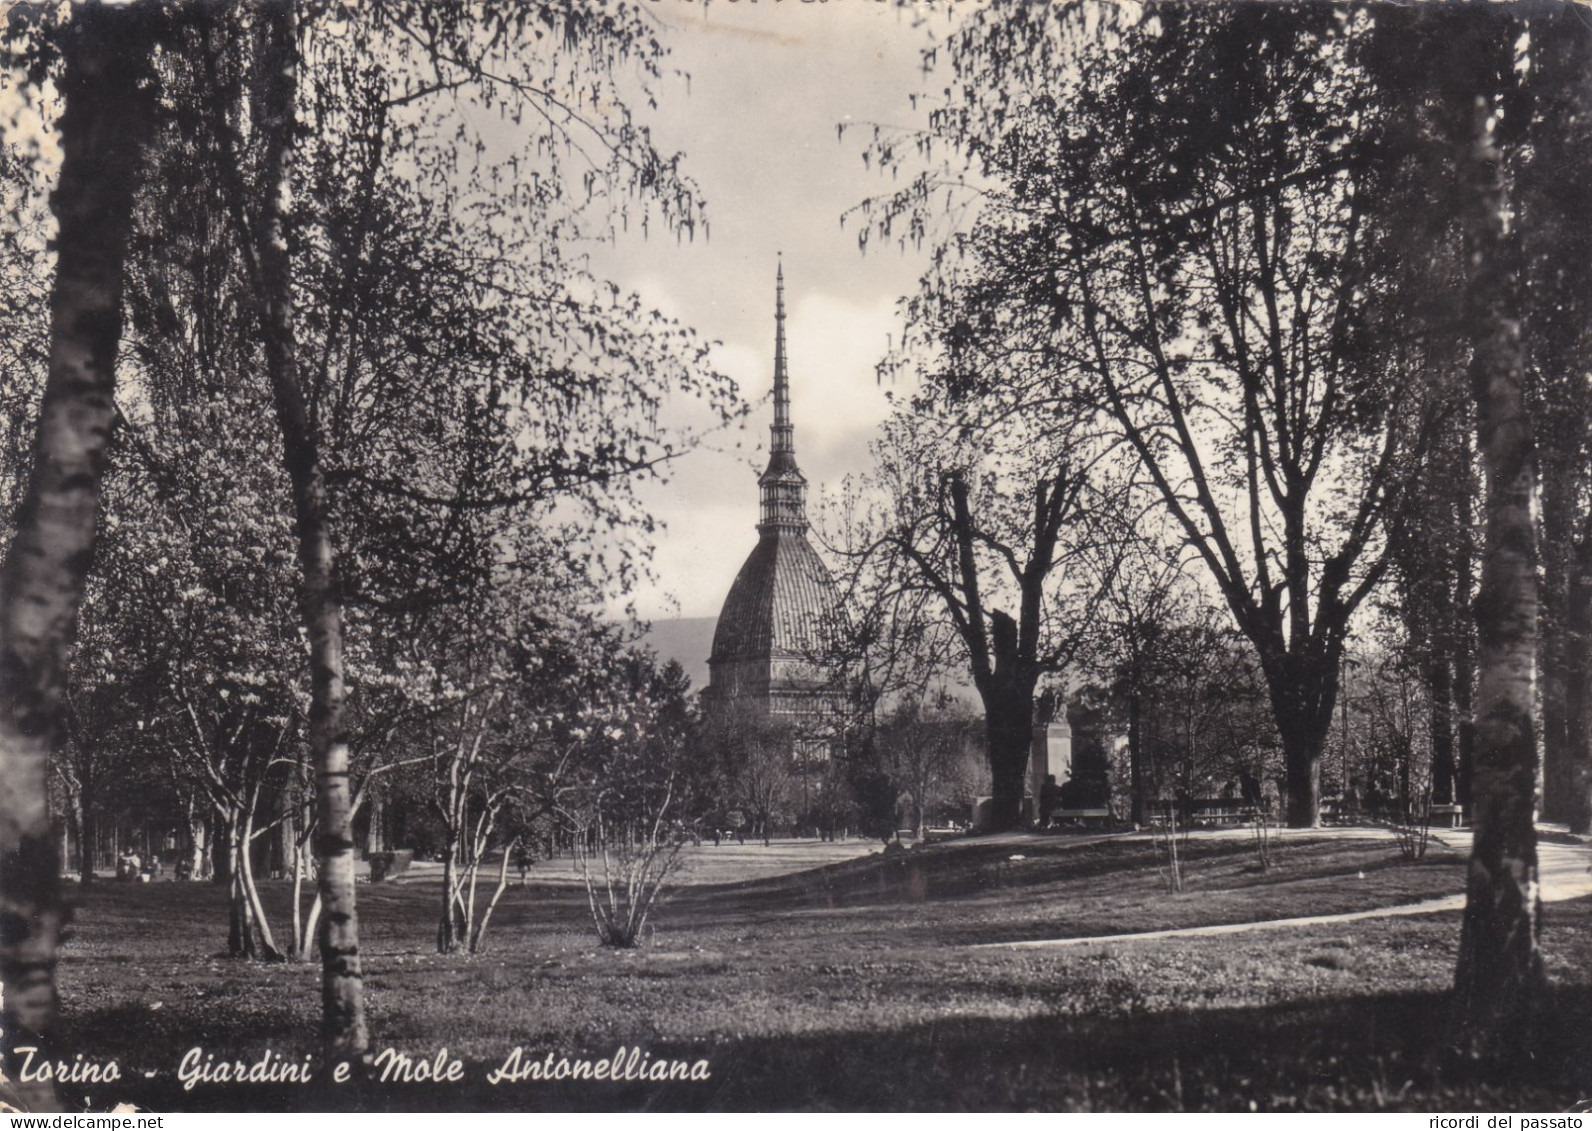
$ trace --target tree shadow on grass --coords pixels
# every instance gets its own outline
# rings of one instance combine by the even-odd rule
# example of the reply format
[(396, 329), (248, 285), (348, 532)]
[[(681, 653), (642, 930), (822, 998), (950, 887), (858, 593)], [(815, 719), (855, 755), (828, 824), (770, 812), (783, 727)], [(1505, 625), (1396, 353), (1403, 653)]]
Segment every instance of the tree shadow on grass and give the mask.
[[(331, 1091), (274, 1086), (179, 1089), (174, 1080), (132, 1081), (126, 1097), (151, 1110), (267, 1110), (347, 1108), (374, 1110), (1150, 1110), (1563, 1110), (1592, 1091), (1592, 990), (1563, 987), (1554, 993), (1537, 1052), (1482, 1073), (1445, 1069), (1447, 998), (1440, 994), (1407, 994), (1241, 1009), (1135, 1015), (1105, 1019), (1086, 1016), (1026, 1018), (952, 1017), (894, 1028), (646, 1047), (652, 1059), (709, 1060), (712, 1077), (706, 1082), (628, 1083), (529, 1080), (490, 1086), (484, 1080), (497, 1063), (470, 1063), (460, 1085), (390, 1084)], [(530, 1048), (526, 1056), (613, 1056), (617, 1048)]]
[(1157, 875), (1158, 851), (1148, 843), (1089, 845), (1061, 852), (1041, 843), (1036, 855), (1010, 852), (1011, 844), (977, 844), (872, 857), (769, 880), (673, 893), (657, 914), (660, 932), (681, 928), (758, 929), (802, 923), (819, 933), (840, 926), (861, 938), (887, 935), (892, 945), (964, 945), (1153, 931), (1338, 911), (1362, 911), (1450, 894), (1463, 889), (1456, 863), (1420, 868), (1400, 859), (1390, 845), (1374, 842), (1332, 842), (1325, 858), (1312, 846), (1291, 846), (1287, 864), (1264, 875), (1243, 874), (1253, 848), (1242, 840), (1196, 842), (1184, 856), (1194, 886), (1177, 896), (1163, 893)]
[[(68, 1110), (106, 1111), (119, 1103), (130, 1102), (153, 1110), (201, 1110), (194, 1094), (185, 1094), (176, 1078), (184, 1053), (195, 1047), (219, 1060), (256, 1060), (268, 1050), (287, 1055), (315, 1028), (307, 1013), (317, 1002), (305, 1002), (301, 1008), (256, 1004), (241, 995), (215, 994), (206, 1002), (168, 1009), (130, 1003), (68, 1012), (54, 1046), (69, 1063), (80, 1053), (84, 1060), (102, 1065), (114, 1060), (122, 1078), (115, 1081), (64, 1085), (60, 1090)], [(212, 1103), (209, 1110), (251, 1110), (254, 1091), (232, 1093), (231, 1102)], [(274, 1110), (291, 1099), (285, 1096), (265, 1109)], [(157, 1073), (154, 1079), (145, 1078), (148, 1071)]]
[[(1149, 841), (1111, 841), (1071, 847), (1058, 839), (1027, 844), (966, 842), (917, 849), (906, 853), (870, 856), (787, 875), (730, 884), (692, 886), (674, 893), (676, 906), (733, 906), (745, 912), (800, 907), (839, 909), (883, 903), (906, 903), (979, 897), (996, 890), (1020, 891), (1065, 882), (1107, 881), (1128, 872), (1152, 872), (1163, 860), (1163, 851)], [(1244, 874), (1241, 865), (1255, 854), (1253, 845), (1244, 839), (1195, 839), (1181, 849), (1185, 867), (1216, 866), (1224, 889), (1330, 878), (1409, 866), (1388, 843), (1371, 839), (1329, 842), (1330, 858), (1321, 860), (1317, 845), (1289, 844), (1275, 850), (1287, 865), (1269, 873)], [(1452, 863), (1433, 857), (1433, 864)]]

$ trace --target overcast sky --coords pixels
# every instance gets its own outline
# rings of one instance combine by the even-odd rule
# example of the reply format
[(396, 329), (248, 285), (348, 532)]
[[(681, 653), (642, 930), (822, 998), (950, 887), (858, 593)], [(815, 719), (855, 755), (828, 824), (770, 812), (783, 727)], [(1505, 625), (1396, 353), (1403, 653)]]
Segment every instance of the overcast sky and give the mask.
[(716, 615), (739, 567), (756, 542), (757, 476), (766, 457), (773, 364), (775, 254), (784, 251), (787, 331), (798, 461), (809, 481), (809, 499), (867, 465), (867, 444), (888, 410), (884, 392), (875, 382), (875, 366), (898, 331), (895, 300), (913, 289), (925, 257), (876, 246), (860, 254), (854, 221), (841, 228), (841, 213), (890, 186), (860, 159), (866, 131), (837, 139), (837, 123), (848, 121), (907, 126), (922, 120), (908, 99), (922, 84), (920, 51), (929, 34), (894, 4), (865, 0), (700, 4), (677, 0), (646, 0), (666, 28), (675, 63), (692, 77), (665, 89), (654, 131), (662, 148), (681, 152), (708, 205), (711, 238), (678, 246), (672, 238), (626, 241), (597, 260), (597, 269), (720, 344), (712, 358), (756, 406), (745, 427), (678, 461), (669, 486), (647, 488), (644, 498), (667, 527), (656, 542), (656, 584), (634, 594), (639, 613), (655, 618)]
[[(655, 542), (655, 583), (629, 595), (643, 617), (714, 616), (757, 536), (757, 475), (766, 460), (773, 362), (775, 256), (784, 252), (787, 331), (798, 461), (809, 481), (809, 501), (868, 463), (867, 445), (889, 409), (874, 368), (898, 333), (896, 299), (912, 291), (927, 257), (875, 243), (865, 257), (858, 248), (856, 220), (841, 227), (841, 215), (892, 184), (860, 159), (872, 123), (909, 128), (924, 121), (909, 96), (923, 88), (922, 48), (946, 29), (950, 5), (924, 1), (917, 12), (889, 0), (637, 0), (658, 20), (674, 66), (691, 76), (662, 85), (657, 112), (648, 121), (660, 150), (684, 153), (684, 167), (706, 200), (711, 236), (682, 244), (667, 236), (633, 234), (593, 255), (594, 269), (720, 345), (711, 356), (717, 369), (735, 379), (755, 410), (743, 425), (675, 462), (669, 485), (645, 485), (642, 498), (665, 526)], [(48, 169), (59, 160), (54, 137), (28, 113), (18, 120), (15, 95), (0, 91), (0, 128), (6, 142), (42, 141)], [(862, 128), (840, 139), (840, 122), (862, 123)]]

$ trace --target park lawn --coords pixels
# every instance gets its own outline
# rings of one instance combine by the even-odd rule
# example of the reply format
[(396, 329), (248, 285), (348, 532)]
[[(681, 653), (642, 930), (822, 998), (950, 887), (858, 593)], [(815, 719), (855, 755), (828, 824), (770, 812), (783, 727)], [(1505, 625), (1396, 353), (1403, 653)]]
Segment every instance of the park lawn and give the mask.
[[(1154, 846), (1142, 841), (1073, 842), (1038, 837), (1012, 843), (964, 842), (743, 882), (683, 885), (659, 912), (651, 946), (622, 954), (595, 948), (580, 890), (566, 883), (533, 883), (504, 897), (486, 954), (470, 957), (431, 954), (439, 887), (429, 880), (359, 889), (370, 1018), (377, 1045), (428, 1058), (444, 1046), (467, 1065), (463, 1085), (393, 1084), (331, 1094), (282, 1085), (178, 1088), (174, 1068), (189, 1047), (252, 1061), (267, 1049), (297, 1059), (313, 1049), (319, 1001), (314, 967), (248, 964), (214, 956), (225, 936), (224, 893), (202, 885), (96, 886), (85, 892), (61, 972), (68, 1048), (98, 1059), (117, 1056), (125, 1079), (85, 1090), (94, 1107), (129, 1098), (151, 1108), (397, 1107), (826, 1109), (1015, 1108), (1098, 1109), (1558, 1109), (1592, 1092), (1585, 1023), (1592, 1015), (1592, 900), (1551, 905), (1543, 940), (1556, 986), (1542, 1051), (1513, 1070), (1478, 1081), (1443, 1071), (1445, 993), (1455, 963), (1457, 912), (1223, 936), (1014, 951), (964, 945), (1026, 938), (1105, 934), (1348, 911), (1451, 894), (1462, 887), (1462, 864), (1446, 851), (1406, 864), (1388, 840), (1287, 839), (1263, 873), (1246, 841), (1195, 838), (1186, 849), (1186, 892), (1166, 894)], [(611, 1056), (620, 1046), (711, 1064), (710, 1081), (655, 1084), (483, 1081), (518, 1044), (531, 1056)], [(280, 911), (286, 885), (268, 885), (267, 901)]]

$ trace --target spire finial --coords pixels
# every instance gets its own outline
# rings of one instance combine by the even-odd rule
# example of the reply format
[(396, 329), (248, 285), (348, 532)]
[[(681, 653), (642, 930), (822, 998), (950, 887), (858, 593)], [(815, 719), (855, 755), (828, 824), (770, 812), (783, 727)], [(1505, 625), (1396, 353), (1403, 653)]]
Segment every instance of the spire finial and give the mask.
[(790, 417), (790, 394), (786, 352), (784, 290), (782, 260), (782, 252), (779, 256), (776, 278), (776, 329), (774, 391), (775, 416), (772, 437), (772, 451), (777, 452), (793, 452), (793, 441)]

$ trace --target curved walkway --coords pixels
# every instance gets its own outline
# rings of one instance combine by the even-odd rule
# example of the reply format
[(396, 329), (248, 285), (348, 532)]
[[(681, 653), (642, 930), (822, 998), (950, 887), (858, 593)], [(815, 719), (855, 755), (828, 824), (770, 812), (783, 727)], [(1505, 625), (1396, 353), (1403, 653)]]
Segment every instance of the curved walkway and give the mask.
[[(1462, 910), (1465, 903), (1464, 893), (1419, 902), (1353, 912), (1123, 934), (977, 944), (972, 949), (1021, 949), (1054, 948), (1178, 938), (1228, 935), (1254, 931), (1347, 923), (1361, 920)], [(1539, 878), (1542, 902), (1555, 902), (1592, 895), (1592, 844), (1572, 845), (1538, 842)], [(1472, 843), (1469, 830), (1444, 830), (1432, 838), (1467, 856)], [(1362, 837), (1379, 831), (1360, 828), (1285, 830), (1282, 835), (1338, 835)], [(1248, 835), (1248, 830), (1221, 830), (1207, 836)]]

